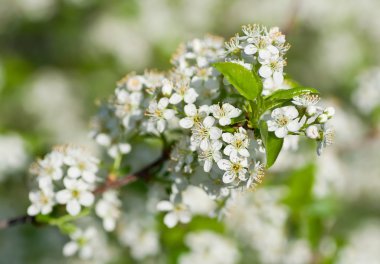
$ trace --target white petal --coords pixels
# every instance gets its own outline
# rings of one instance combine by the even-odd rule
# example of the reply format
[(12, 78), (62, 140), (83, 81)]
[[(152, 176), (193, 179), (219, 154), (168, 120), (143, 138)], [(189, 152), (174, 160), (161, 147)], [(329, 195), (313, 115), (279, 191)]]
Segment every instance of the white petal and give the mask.
[(177, 104), (182, 101), (182, 96), (177, 93), (174, 93), (170, 98), (169, 102), (172, 104), (175, 104), (173, 105)]
[(79, 200), (80, 204), (85, 205), (83, 206), (87, 206), (87, 207), (92, 205), (94, 201), (94, 196), (91, 192), (85, 191), (80, 194)]
[(82, 178), (89, 183), (94, 183), (96, 179), (96, 175), (92, 172), (88, 171), (84, 171), (82, 174)]
[(193, 104), (187, 104), (186, 106), (185, 104), (184, 111), (187, 116), (188, 116), (192, 117), (196, 115), (197, 114), (197, 110), (195, 105)]
[(33, 204), (29, 206), (27, 210), (27, 214), (31, 216), (33, 216), (37, 215), (40, 211), (38, 207), (35, 205)]
[(172, 228), (178, 223), (178, 219), (177, 215), (172, 212), (171, 212), (167, 214), (166, 214), (164, 218), (164, 222), (167, 227)]
[(283, 73), (278, 71), (276, 71), (275, 73), (274, 71), (273, 78), (274, 82), (278, 85), (281, 85), (282, 84), (284, 80)]
[(110, 136), (104, 133), (101, 133), (97, 135), (95, 141), (96, 139), (96, 142), (100, 145), (105, 146), (109, 146), (111, 144), (111, 140)]
[(211, 161), (207, 159), (206, 161), (205, 159), (204, 165), (203, 167), (205, 172), (210, 172), (212, 167), (212, 163), (213, 165), (212, 161)]
[(204, 139), (200, 142), (200, 146), (201, 150), (204, 150), (205, 151), (209, 149), (210, 143), (208, 139)]
[(184, 98), (185, 103), (190, 104), (194, 103), (196, 100), (198, 96), (197, 92), (192, 88), (191, 88), (185, 93)]
[(278, 125), (275, 121), (271, 120), (269, 120), (268, 122), (267, 120), (268, 131), (274, 131), (278, 129)]
[(223, 133), (222, 136), (223, 141), (227, 143), (231, 143), (233, 139), (233, 135), (230, 133)]
[(63, 255), (69, 257), (67, 256), (72, 256), (78, 251), (79, 247), (77, 243), (73, 241), (72, 241), (68, 242), (68, 243), (64, 245), (63, 250)]
[(237, 108), (233, 108), (228, 114), (229, 119), (230, 118), (234, 118), (238, 117), (241, 113), (242, 112), (241, 110)]
[(162, 119), (161, 119), (157, 121), (157, 129), (161, 134), (165, 129), (166, 125), (166, 121)]
[(131, 145), (127, 143), (120, 143), (122, 144), (118, 144), (118, 147), (120, 151), (122, 154), (126, 154), (130, 152), (131, 150)]
[(163, 113), (164, 118), (167, 120), (168, 120), (172, 119), (175, 115), (175, 111), (172, 109), (166, 109)]
[(271, 55), (269, 50), (265, 49), (261, 49), (259, 52), (259, 56), (262, 60), (266, 60), (270, 58)]
[(66, 204), (71, 198), (72, 196), (70, 191), (65, 189), (63, 190), (62, 190), (56, 193), (56, 197), (55, 197), (58, 203), (62, 204)]
[(231, 124), (231, 119), (227, 117), (223, 117), (219, 119), (219, 123), (221, 126), (225, 126)]
[(103, 226), (106, 231), (110, 232), (114, 230), (116, 226), (116, 221), (112, 218), (105, 218), (103, 222)]
[(284, 127), (282, 127), (278, 128), (275, 132), (275, 135), (279, 138), (283, 138), (288, 134), (288, 130)]
[(81, 170), (80, 172), (79, 168), (75, 167), (70, 167), (68, 170), (68, 176), (72, 178), (78, 178), (81, 174)]
[(228, 184), (233, 182), (235, 178), (235, 175), (229, 171), (225, 172), (223, 175), (223, 179), (222, 179), (224, 183)]
[(249, 157), (250, 155), (249, 151), (247, 149), (243, 148), (238, 151), (240, 155), (244, 156), (245, 157)]
[(184, 118), (179, 121), (179, 125), (183, 128), (187, 129), (191, 128), (194, 124), (194, 120), (193, 119), (189, 117), (186, 117)]
[(292, 119), (296, 119), (294, 118), (298, 117), (299, 114), (297, 110), (294, 106), (286, 106), (288, 107), (284, 107), (285, 112), (288, 117)]
[(244, 49), (244, 53), (248, 55), (252, 55), (256, 53), (257, 52), (257, 48), (252, 44), (247, 45)]
[(160, 201), (157, 205), (156, 207), (158, 211), (169, 211), (173, 210), (174, 207), (172, 203), (168, 201)]
[(216, 127), (211, 127), (210, 132), (209, 130), (210, 136), (210, 138), (214, 140), (218, 139), (220, 138), (222, 134), (222, 130)]
[(162, 110), (166, 108), (167, 107), (169, 103), (169, 99), (165, 97), (163, 98), (161, 98), (158, 102), (158, 109)]
[(300, 129), (300, 125), (297, 120), (295, 120), (291, 121), (287, 126), (287, 129), (292, 132), (295, 132), (299, 130)]
[(180, 211), (178, 217), (179, 217), (179, 221), (182, 223), (189, 223), (191, 220), (192, 216), (190, 212), (188, 211)]
[(268, 78), (271, 77), (272, 73), (272, 69), (268, 66), (264, 65), (265, 66), (260, 67), (259, 72), (260, 76), (264, 78)]
[(203, 125), (207, 128), (209, 128), (213, 126), (215, 122), (215, 119), (213, 117), (209, 116), (207, 116), (203, 121)]
[(217, 162), (218, 167), (222, 170), (229, 170), (231, 166), (231, 162), (230, 161), (225, 159), (222, 159)]
[(228, 145), (224, 148), (223, 152), (225, 155), (230, 156), (231, 154), (235, 149), (232, 145)]
[(71, 200), (67, 203), (66, 208), (66, 209), (69, 214), (73, 216), (78, 215), (81, 209), (81, 207), (78, 201), (76, 200)]

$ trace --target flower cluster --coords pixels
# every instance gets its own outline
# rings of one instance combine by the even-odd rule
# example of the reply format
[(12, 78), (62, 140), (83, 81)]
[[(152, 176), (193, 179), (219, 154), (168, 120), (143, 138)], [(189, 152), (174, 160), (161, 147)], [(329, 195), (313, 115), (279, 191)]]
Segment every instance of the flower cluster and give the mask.
[(97, 178), (96, 174), (98, 170), (98, 160), (82, 149), (74, 146), (60, 146), (55, 149), (44, 157), (44, 159), (38, 160), (32, 167), (31, 172), (36, 175), (37, 189), (30, 192), (29, 196), (31, 203), (28, 209), (28, 214), (33, 216), (39, 214), (45, 215), (51, 213), (55, 205), (60, 204), (65, 205), (66, 209), (69, 214), (74, 216), (79, 214), (83, 207), (90, 207), (94, 202), (94, 197), (93, 192)]
[[(334, 116), (334, 108), (317, 106), (319, 98), (315, 89), (285, 84), (283, 68), (286, 64), (284, 56), (289, 47), (283, 34), (276, 28), (267, 29), (257, 25), (243, 26), (243, 36), (236, 36), (224, 46), (221, 38), (210, 36), (183, 44), (172, 58), (173, 69), (165, 73), (146, 71), (142, 76), (132, 72), (118, 82), (114, 94), (107, 103), (101, 106), (98, 115), (94, 118), (92, 136), (99, 145), (106, 147), (108, 155), (113, 159), (112, 164), (104, 164), (107, 175), (107, 180), (98, 178), (98, 160), (79, 148), (69, 146), (59, 147), (36, 163), (32, 171), (36, 176), (37, 190), (30, 193), (31, 205), (28, 209), (28, 215), (53, 214), (53, 222), (68, 233), (72, 240), (64, 248), (64, 255), (78, 254), (83, 258), (89, 258), (94, 251), (90, 246), (94, 235), (92, 230), (83, 232), (75, 226), (67, 226), (65, 221), (75, 220), (84, 207), (94, 209), (94, 213), (102, 220), (104, 229), (109, 232), (120, 229), (116, 222), (121, 218), (121, 194), (115, 189), (129, 182), (129, 177), (155, 182), (164, 191), (157, 196), (152, 207), (155, 212), (165, 212), (163, 222), (170, 229), (179, 224), (187, 224), (196, 216), (221, 216), (226, 213), (226, 205), (238, 192), (255, 189), (262, 181), (266, 171), (275, 161), (282, 148), (282, 139), (289, 135), (299, 136), (303, 135), (318, 142), (318, 155), (326, 145), (332, 144), (334, 131), (325, 123)], [(238, 258), (237, 250), (230, 249), (229, 242), (212, 234), (204, 233), (200, 238), (213, 241), (212, 248), (197, 241), (197, 235), (190, 235), (187, 242), (192, 252), (181, 257), (181, 263), (198, 262), (234, 263)], [(127, 223), (134, 231), (127, 230), (119, 240), (131, 250), (132, 259), (140, 260), (155, 256), (159, 249), (157, 233), (145, 228), (143, 223)], [(65, 205), (69, 218), (52, 210), (58, 204)], [(145, 154), (151, 152), (160, 153), (155, 162)], [(141, 153), (145, 156), (134, 165), (133, 155), (140, 157)], [(145, 152), (141, 152), (136, 147), (143, 140)], [(219, 251), (228, 252), (228, 257), (219, 258)], [(272, 141), (281, 142), (280, 147), (270, 145)], [(95, 194), (100, 196), (95, 203)], [(147, 191), (154, 189), (152, 184)]]
[(325, 147), (333, 144), (334, 136), (334, 130), (328, 126), (327, 121), (333, 117), (335, 113), (335, 109), (332, 107), (328, 107), (324, 108), (316, 105), (319, 101), (319, 95), (307, 94), (300, 96), (294, 97), (292, 101), (292, 105), (274, 109), (271, 113), (270, 119), (267, 121), (268, 131), (273, 131), (278, 138), (283, 138), (289, 134), (296, 135), (305, 135), (311, 139), (317, 140), (318, 144), (317, 153), (320, 155)]
[(226, 43), (227, 58), (229, 59), (258, 67), (258, 72), (263, 81), (263, 95), (267, 95), (278, 89), (283, 89), (287, 87), (286, 83), (284, 81), (284, 76), (283, 69), (286, 64), (285, 54), (291, 46), (286, 41), (285, 36), (280, 32), (278, 27), (269, 28), (269, 31), (266, 27), (255, 24), (253, 25), (247, 25), (242, 27), (243, 32), (242, 37), (238, 34), (227, 42)]

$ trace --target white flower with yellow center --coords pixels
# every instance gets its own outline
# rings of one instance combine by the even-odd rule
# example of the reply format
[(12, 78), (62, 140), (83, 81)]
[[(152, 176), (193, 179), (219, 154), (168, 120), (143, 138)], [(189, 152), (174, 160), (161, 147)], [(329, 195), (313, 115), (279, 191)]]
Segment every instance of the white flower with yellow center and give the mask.
[(51, 185), (52, 184), (52, 180), (56, 181), (61, 179), (63, 175), (62, 165), (63, 165), (63, 154), (57, 151), (54, 151), (49, 154), (43, 159), (38, 161), (33, 169), (38, 176), (38, 183), (40, 188), (44, 188)]
[(189, 84), (189, 80), (185, 79), (181, 79), (176, 82), (174, 89), (175, 92), (170, 96), (169, 103), (175, 105), (183, 101), (187, 104), (193, 104), (196, 100), (198, 96), (198, 94), (195, 90), (195, 89), (190, 87)]
[(68, 149), (66, 157), (64, 159), (64, 163), (69, 166), (67, 173), (68, 176), (72, 178), (77, 178), (81, 176), (86, 182), (90, 183), (94, 183), (96, 179), (96, 174), (98, 170), (98, 166), (97, 165), (99, 161), (95, 158), (91, 156), (89, 156), (86, 152), (79, 148), (71, 148), (73, 149)]
[(154, 124), (159, 132), (162, 133), (165, 129), (167, 124), (167, 120), (168, 120), (172, 119), (175, 115), (175, 111), (172, 109), (167, 109), (167, 108), (169, 104), (169, 99), (167, 98), (162, 98), (157, 102), (156, 100), (152, 100), (150, 103), (148, 108), (146, 112), (146, 115), (150, 117), (150, 122)]
[(236, 156), (231, 156), (230, 160), (224, 159), (219, 160), (217, 164), (220, 169), (225, 171), (225, 172), (222, 179), (224, 183), (228, 184), (233, 182), (237, 179), (238, 179), (242, 181), (246, 181), (247, 179), (246, 175), (247, 173), (248, 163), (246, 158), (240, 158)]
[(229, 133), (223, 133), (222, 136), (223, 141), (229, 144), (225, 147), (223, 152), (225, 155), (232, 156), (236, 156), (240, 155), (244, 157), (249, 157), (250, 155), (248, 150), (247, 149), (249, 145), (249, 141), (247, 133), (245, 129), (241, 127), (239, 127), (239, 132), (233, 133), (235, 134)]
[(141, 76), (133, 76), (129, 78), (128, 77), (127, 84), (127, 89), (132, 92), (134, 92), (141, 91), (143, 86), (144, 80), (145, 79)]
[(74, 216), (79, 214), (81, 210), (81, 206), (88, 207), (92, 205), (94, 201), (94, 195), (90, 190), (90, 186), (81, 179), (77, 180), (76, 179), (64, 178), (63, 182), (66, 189), (64, 189), (56, 193), (56, 199), (58, 203), (62, 204), (66, 204), (66, 209), (69, 214)]
[(202, 123), (197, 123), (192, 129), (191, 143), (196, 146), (199, 146), (201, 150), (206, 150), (208, 149), (210, 144), (210, 140), (216, 140), (220, 138), (222, 134), (222, 130), (214, 126), (215, 122), (214, 118), (210, 116), (207, 116), (203, 121)]
[(180, 202), (176, 203), (169, 201), (167, 201), (163, 200), (165, 201), (160, 201), (157, 205), (157, 210), (160, 211), (169, 212), (165, 215), (164, 220), (164, 222), (167, 227), (172, 228), (177, 225), (178, 222), (183, 223), (188, 223), (191, 221), (192, 215), (190, 211), (189, 206), (185, 204)]
[(184, 128), (188, 129), (194, 126), (194, 124), (199, 123), (204, 118), (208, 115), (209, 110), (207, 109), (209, 108), (207, 105), (201, 106), (198, 110), (194, 104), (189, 104), (184, 107), (184, 111), (187, 117), (181, 119), (179, 123), (180, 126)]
[(214, 105), (210, 106), (210, 111), (214, 117), (218, 119), (219, 120), (219, 124), (222, 126), (230, 125), (231, 123), (231, 119), (234, 118), (238, 117), (241, 113), (242, 111), (228, 103), (224, 103), (221, 108), (220, 105)]
[(297, 118), (299, 114), (297, 110), (294, 106), (285, 106), (285, 107), (274, 109), (271, 114), (271, 120), (268, 120), (267, 123), (268, 127), (268, 131), (274, 132), (277, 137), (279, 138), (283, 138), (287, 135), (289, 131), (291, 132), (295, 132), (299, 130), (300, 126)]
[(111, 190), (106, 192), (102, 195), (102, 197), (97, 203), (95, 207), (95, 211), (98, 216), (103, 219), (103, 226), (105, 230), (110, 232), (114, 230), (116, 226), (116, 221), (119, 219), (121, 212), (120, 213), (121, 202), (118, 197), (116, 191)]
[(49, 214), (52, 210), (52, 209), (55, 204), (54, 197), (54, 193), (52, 190), (48, 189), (41, 189), (41, 190), (34, 192), (30, 192), (29, 195), (29, 200), (30, 200), (32, 204), (28, 207), (27, 211), (28, 215), (34, 216), (40, 213), (44, 215)]
[(92, 244), (93, 244), (96, 238), (97, 231), (94, 227), (90, 227), (84, 231), (80, 230), (81, 229), (76, 229), (76, 231), (70, 235), (71, 241), (65, 244), (63, 248), (63, 255), (68, 257), (75, 255), (77, 252), (81, 259), (87, 260), (94, 256), (94, 249)]
[(199, 160), (204, 162), (203, 168), (205, 172), (210, 172), (214, 161), (217, 162), (222, 158), (222, 155), (220, 151), (222, 147), (222, 142), (218, 140), (215, 140), (211, 142), (206, 150), (202, 150), (199, 154), (198, 156)]

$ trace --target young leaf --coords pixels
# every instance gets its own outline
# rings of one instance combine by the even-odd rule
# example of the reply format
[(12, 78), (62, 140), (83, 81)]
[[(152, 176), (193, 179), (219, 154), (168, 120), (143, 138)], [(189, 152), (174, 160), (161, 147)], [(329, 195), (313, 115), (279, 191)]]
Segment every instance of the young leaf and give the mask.
[(283, 138), (277, 138), (274, 134), (273, 132), (269, 132), (267, 127), (267, 123), (265, 121), (261, 121), (260, 124), (260, 131), (261, 135), (266, 151), (266, 164), (267, 168), (270, 168), (275, 162), (282, 148), (283, 144)]
[(249, 100), (254, 100), (262, 91), (262, 82), (259, 76), (253, 71), (251, 71), (239, 64), (231, 62), (219, 62), (212, 65), (219, 71), (219, 72), (223, 74), (226, 79), (231, 83), (242, 96)]
[(293, 98), (294, 97), (299, 96), (305, 94), (311, 94), (309, 93), (315, 94), (319, 94), (319, 91), (313, 88), (307, 87), (295, 87), (297, 88), (293, 88), (285, 90), (278, 90), (274, 92), (270, 95), (266, 97), (265, 96), (265, 101), (269, 101), (269, 100), (273, 101), (278, 100), (288, 100)]

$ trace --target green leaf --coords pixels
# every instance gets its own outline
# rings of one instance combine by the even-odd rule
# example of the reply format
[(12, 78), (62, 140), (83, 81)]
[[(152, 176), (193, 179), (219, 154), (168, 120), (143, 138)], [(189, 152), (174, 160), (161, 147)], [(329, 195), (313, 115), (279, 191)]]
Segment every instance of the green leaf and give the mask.
[(242, 96), (249, 100), (254, 100), (257, 96), (261, 94), (262, 90), (262, 82), (259, 76), (253, 71), (248, 70), (243, 66), (239, 64), (231, 62), (219, 62), (212, 65), (218, 70), (218, 71), (224, 75), (227, 80), (231, 83)]
[(289, 185), (290, 191), (288, 195), (284, 200), (285, 203), (290, 206), (295, 210), (304, 207), (308, 207), (312, 200), (312, 190), (314, 181), (315, 169), (315, 164), (308, 164), (308, 165), (297, 170), (292, 173), (289, 179)]
[(270, 95), (264, 98), (266, 101), (270, 100), (274, 101), (275, 100), (288, 100), (293, 98), (294, 97), (299, 96), (305, 94), (319, 94), (319, 91), (313, 88), (307, 87), (295, 87), (297, 88), (293, 88), (285, 90), (278, 90), (274, 92)]
[(266, 122), (262, 120), (260, 123), (260, 131), (261, 135), (266, 151), (266, 167), (269, 168), (274, 164), (282, 148), (283, 144), (283, 138), (277, 138), (274, 134), (273, 132), (269, 132), (267, 127), (267, 123)]

